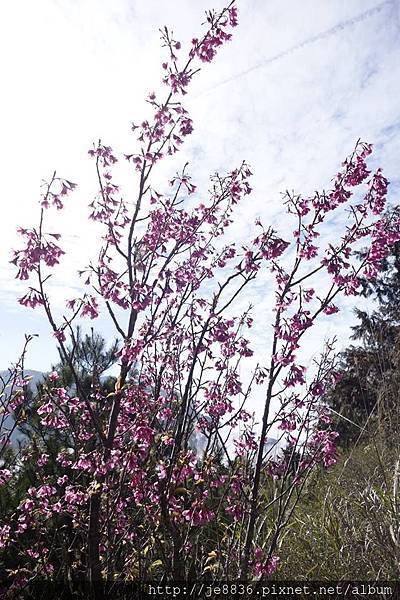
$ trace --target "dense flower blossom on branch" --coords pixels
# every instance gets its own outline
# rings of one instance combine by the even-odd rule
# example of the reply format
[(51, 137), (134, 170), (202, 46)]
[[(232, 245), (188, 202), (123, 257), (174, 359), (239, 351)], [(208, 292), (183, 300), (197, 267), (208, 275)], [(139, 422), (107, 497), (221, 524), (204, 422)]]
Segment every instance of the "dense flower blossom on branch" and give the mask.
[[(279, 542), (312, 469), (331, 467), (337, 460), (335, 432), (323, 401), (336, 372), (333, 344), (328, 343), (312, 366), (300, 363), (304, 339), (321, 318), (335, 318), (342, 295), (359, 295), (361, 277), (374, 278), (393, 244), (400, 239), (400, 212), (386, 213), (387, 182), (380, 169), (371, 174), (367, 161), (373, 147), (360, 141), (335, 176), (330, 188), (307, 198), (287, 193), (283, 201), (292, 234), (264, 227), (259, 218), (250, 239), (230, 241), (229, 232), (238, 205), (247, 206), (252, 172), (247, 163), (212, 176), (209, 192), (199, 191), (187, 165), (162, 186), (153, 187), (151, 176), (159, 161), (179, 151), (194, 129), (191, 117), (181, 103), (201, 65), (211, 62), (239, 22), (234, 2), (220, 12), (208, 12), (205, 33), (193, 39), (187, 52), (167, 28), (160, 33), (168, 56), (162, 66), (164, 92), (148, 94), (152, 117), (132, 126), (136, 140), (134, 147), (121, 155), (100, 141), (88, 151), (94, 166), (97, 193), (89, 205), (89, 218), (104, 228), (97, 258), (81, 270), (83, 292), (67, 301), (67, 314), (60, 319), (53, 311), (51, 287), (46, 283), (65, 252), (57, 245), (60, 235), (46, 233), (46, 208), (63, 209), (63, 199), (76, 185), (55, 175), (43, 189), (39, 227), (20, 230), (25, 246), (13, 254), (18, 279), (32, 283), (19, 301), (24, 307), (43, 307), (73, 384), (64, 385), (62, 372), (53, 371), (33, 401), (42, 434), (34, 447), (21, 448), (22, 465), (32, 455), (37, 473), (34, 482), (0, 531), (0, 544), (20, 567), (13, 584), (16, 589), (40, 577), (56, 577), (64, 581), (87, 579), (92, 583), (118, 579), (131, 580), (158, 577), (184, 579), (209, 575), (223, 579), (268, 577), (280, 569)], [(105, 386), (95, 368), (83, 376), (76, 368), (77, 343), (73, 324), (82, 317), (96, 318), (106, 313), (119, 336), (119, 372), (111, 389)], [(238, 314), (235, 303), (266, 270), (270, 278), (265, 290), (274, 306), (270, 349), (254, 368), (254, 352), (248, 330), (253, 326), (252, 307)], [(114, 180), (116, 162), (121, 160), (128, 170), (137, 174), (138, 192), (133, 202), (124, 197), (124, 189)], [(18, 474), (12, 465), (0, 469), (0, 485), (9, 486)], [(262, 399), (261, 418), (248, 412), (255, 388)], [(9, 410), (23, 416), (24, 397), (21, 385)], [(340, 224), (340, 236), (330, 234), (328, 222), (333, 213)], [(360, 242), (367, 248), (364, 258), (357, 259)]]

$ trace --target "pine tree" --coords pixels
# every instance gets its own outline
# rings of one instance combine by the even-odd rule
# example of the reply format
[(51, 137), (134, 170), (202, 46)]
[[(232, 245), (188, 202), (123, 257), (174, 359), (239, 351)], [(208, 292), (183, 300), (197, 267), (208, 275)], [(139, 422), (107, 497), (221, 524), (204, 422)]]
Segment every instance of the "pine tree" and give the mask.
[(376, 307), (372, 314), (356, 308), (358, 323), (354, 326), (352, 339), (359, 344), (349, 346), (342, 355), (341, 366), (341, 378), (329, 395), (328, 402), (333, 410), (342, 415), (338, 420), (338, 428), (342, 445), (348, 445), (355, 442), (359, 436), (375, 430), (377, 426), (384, 428), (386, 435), (394, 436), (399, 432), (400, 412), (399, 394), (400, 378), (400, 243), (397, 243), (384, 263), (380, 276), (372, 283), (364, 280), (364, 295), (376, 301)]

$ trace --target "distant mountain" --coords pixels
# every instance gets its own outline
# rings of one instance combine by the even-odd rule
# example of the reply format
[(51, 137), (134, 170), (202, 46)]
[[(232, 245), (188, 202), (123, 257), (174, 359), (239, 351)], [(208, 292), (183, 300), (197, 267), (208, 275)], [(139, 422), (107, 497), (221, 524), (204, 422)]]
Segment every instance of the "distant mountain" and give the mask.
[[(206, 444), (206, 438), (199, 432), (195, 431), (192, 435), (190, 442), (191, 448), (200, 454), (204, 451)], [(45, 372), (27, 369), (24, 372), (25, 377), (30, 378), (30, 386), (34, 392), (38, 385), (43, 379), (46, 374)], [(275, 457), (280, 448), (280, 445), (275, 438), (269, 438), (265, 445), (269, 449), (273, 448), (271, 452), (272, 457)], [(7, 379), (9, 373), (6, 369), (0, 372), (0, 377)], [(10, 426), (10, 421), (12, 425), (12, 417), (9, 417), (3, 425)], [(12, 439), (20, 439), (20, 435), (12, 435)]]
[[(24, 376), (30, 379), (29, 385), (34, 393), (39, 383), (43, 380), (45, 373), (39, 371), (26, 369), (28, 370), (24, 370)], [(12, 428), (14, 421), (13, 417), (10, 415), (5, 418), (2, 424), (2, 429), (8, 431)], [(16, 429), (11, 436), (11, 442), (15, 443), (20, 440), (24, 437), (18, 429)], [(10, 374), (8, 370), (2, 370), (0, 372), (0, 376), (6, 383), (8, 379)], [(8, 390), (5, 390), (4, 394), (6, 398), (7, 396)], [(0, 383), (0, 390), (2, 389), (2, 385)]]

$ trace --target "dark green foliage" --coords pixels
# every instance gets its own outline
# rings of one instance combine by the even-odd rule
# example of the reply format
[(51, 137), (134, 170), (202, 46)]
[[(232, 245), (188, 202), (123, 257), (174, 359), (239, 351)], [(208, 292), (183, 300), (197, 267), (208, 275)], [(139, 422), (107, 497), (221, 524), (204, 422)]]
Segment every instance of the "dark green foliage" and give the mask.
[(70, 432), (50, 429), (42, 425), (37, 410), (50, 388), (57, 387), (74, 388), (75, 384), (74, 371), (78, 376), (80, 381), (88, 395), (99, 389), (106, 394), (114, 390), (115, 377), (103, 375), (117, 360), (118, 345), (116, 341), (108, 348), (103, 337), (92, 330), (90, 335), (83, 335), (79, 327), (75, 334), (73, 346), (68, 350), (72, 367), (63, 359), (51, 369), (61, 376), (55, 381), (51, 381), (48, 373), (33, 387), (27, 385), (24, 389), (24, 403), (17, 408), (14, 416), (18, 423), (18, 436), (3, 458), (5, 468), (18, 464), (18, 476), (11, 494), (9, 486), (0, 486), (0, 518), (12, 513), (24, 497), (29, 487), (38, 485), (36, 464), (38, 457), (44, 454), (48, 454), (48, 462), (44, 469), (50, 474), (59, 475), (56, 458), (60, 450), (72, 445), (69, 440)]
[(356, 312), (359, 322), (354, 328), (353, 340), (358, 341), (359, 345), (352, 345), (341, 356), (341, 372), (342, 378), (331, 391), (327, 399), (330, 406), (343, 417), (338, 420), (337, 428), (340, 434), (340, 443), (344, 446), (354, 443), (360, 436), (365, 436), (366, 432), (373, 431), (378, 424), (389, 431), (398, 430), (399, 422), (400, 346), (400, 244), (397, 242), (391, 255), (385, 261), (383, 271), (375, 282), (364, 282), (364, 294), (377, 302), (376, 309), (370, 314), (357, 309)]
[(64, 387), (70, 388), (75, 386), (75, 373), (85, 392), (89, 393), (95, 389), (100, 387), (103, 391), (111, 391), (114, 389), (115, 377), (104, 377), (104, 373), (114, 365), (117, 361), (118, 345), (116, 339), (108, 349), (105, 339), (99, 334), (92, 329), (90, 334), (83, 335), (79, 326), (75, 331), (73, 344), (68, 350), (68, 362), (61, 352), (59, 364), (54, 367), (56, 371), (60, 373)]

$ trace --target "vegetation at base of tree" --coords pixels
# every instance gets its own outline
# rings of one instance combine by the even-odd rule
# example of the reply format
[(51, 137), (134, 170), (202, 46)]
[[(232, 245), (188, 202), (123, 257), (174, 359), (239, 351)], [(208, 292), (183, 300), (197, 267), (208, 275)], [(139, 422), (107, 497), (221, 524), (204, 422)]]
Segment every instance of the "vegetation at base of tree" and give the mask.
[(385, 263), (384, 269), (374, 284), (365, 283), (365, 294), (377, 302), (371, 314), (357, 309), (358, 324), (354, 328), (354, 340), (359, 340), (359, 345), (353, 345), (343, 353), (341, 365), (342, 378), (328, 396), (330, 405), (348, 420), (337, 417), (337, 429), (341, 434), (338, 442), (342, 448), (339, 461), (329, 473), (321, 471), (313, 475), (308, 482), (306, 492), (298, 506), (295, 518), (282, 544), (282, 554), (287, 557), (277, 577), (298, 579), (400, 580), (400, 244), (396, 244)]
[(391, 443), (377, 434), (375, 439), (344, 450), (332, 471), (315, 473), (310, 479), (293, 521), (282, 543), (281, 552), (286, 557), (276, 578), (281, 579), (320, 580), (377, 580), (398, 581), (400, 577), (400, 483), (399, 442), (393, 439)]

